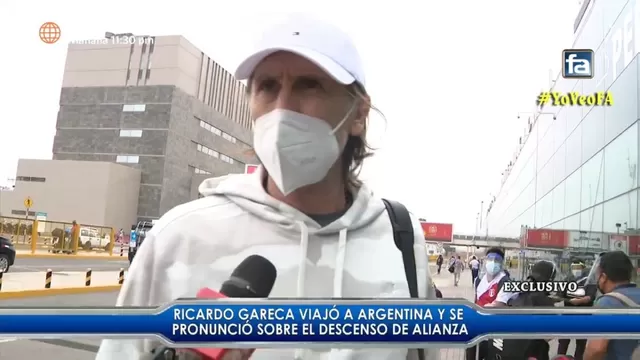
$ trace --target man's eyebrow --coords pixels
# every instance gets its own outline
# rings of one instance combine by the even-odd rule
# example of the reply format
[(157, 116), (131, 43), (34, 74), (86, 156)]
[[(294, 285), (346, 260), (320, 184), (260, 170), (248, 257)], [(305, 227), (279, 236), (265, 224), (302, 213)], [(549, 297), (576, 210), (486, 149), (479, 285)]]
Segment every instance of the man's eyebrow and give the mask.
[(279, 76), (267, 74), (258, 74), (253, 77), (252, 80), (256, 82), (260, 82), (266, 80), (273, 80), (277, 78)]

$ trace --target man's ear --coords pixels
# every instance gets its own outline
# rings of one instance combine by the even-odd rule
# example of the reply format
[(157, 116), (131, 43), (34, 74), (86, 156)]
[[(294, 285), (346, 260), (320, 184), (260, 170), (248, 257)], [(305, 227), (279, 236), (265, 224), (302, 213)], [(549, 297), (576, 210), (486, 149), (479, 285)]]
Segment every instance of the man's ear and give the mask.
[(364, 132), (366, 128), (366, 121), (369, 115), (370, 110), (371, 106), (370, 103), (370, 99), (368, 95), (362, 95), (358, 103), (355, 114), (356, 116), (352, 123), (350, 131), (350, 135), (355, 136), (361, 136)]

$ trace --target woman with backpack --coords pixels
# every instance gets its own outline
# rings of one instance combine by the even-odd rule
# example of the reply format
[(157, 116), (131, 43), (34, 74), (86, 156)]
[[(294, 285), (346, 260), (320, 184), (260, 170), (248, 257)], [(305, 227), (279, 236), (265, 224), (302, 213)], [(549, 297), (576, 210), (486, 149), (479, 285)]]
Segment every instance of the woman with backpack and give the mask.
[(436, 261), (437, 269), (437, 274), (439, 274), (441, 273), (441, 269), (444, 261), (443, 255), (441, 254), (439, 254)]

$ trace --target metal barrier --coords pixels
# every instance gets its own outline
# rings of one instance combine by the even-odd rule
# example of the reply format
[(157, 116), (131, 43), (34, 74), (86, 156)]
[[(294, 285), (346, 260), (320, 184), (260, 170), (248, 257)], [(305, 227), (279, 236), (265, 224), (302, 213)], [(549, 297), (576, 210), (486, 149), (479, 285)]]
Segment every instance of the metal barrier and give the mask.
[(113, 252), (116, 238), (115, 229), (109, 227), (81, 224), (74, 225), (70, 222), (41, 221), (29, 219), (8, 217), (0, 217), (0, 235), (7, 237), (12, 241), (18, 250), (29, 251), (33, 254), (40, 251), (57, 254), (106, 253), (111, 256)]
[(69, 223), (48, 221), (38, 221), (37, 227), (39, 236), (38, 240), (35, 251), (40, 250), (46, 250), (47, 252), (54, 253), (71, 254), (77, 252), (77, 243), (74, 239), (71, 230), (73, 224)]
[[(532, 250), (530, 256), (521, 256), (519, 265), (517, 268), (518, 273), (523, 280), (525, 278), (530, 274), (531, 268), (534, 264), (540, 260), (545, 260), (552, 261), (556, 266), (557, 271), (556, 280), (563, 280), (570, 276), (571, 272), (571, 262), (574, 258), (578, 258), (584, 264), (587, 274), (590, 270), (594, 263), (595, 257), (596, 254), (588, 254), (581, 252), (573, 252), (565, 251), (561, 254), (556, 252), (546, 251)], [(632, 259), (636, 269), (632, 274), (632, 282), (637, 283), (639, 273), (640, 269), (637, 265), (638, 262), (633, 258)]]
[(0, 235), (10, 239), (13, 242), (17, 249), (29, 249), (31, 242), (34, 228), (33, 227), (34, 220), (14, 217), (2, 217), (0, 220)]

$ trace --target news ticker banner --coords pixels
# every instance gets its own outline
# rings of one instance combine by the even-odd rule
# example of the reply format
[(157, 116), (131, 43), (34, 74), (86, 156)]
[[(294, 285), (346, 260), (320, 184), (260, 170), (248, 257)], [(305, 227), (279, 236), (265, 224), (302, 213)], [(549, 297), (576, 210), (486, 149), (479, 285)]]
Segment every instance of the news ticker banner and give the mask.
[(468, 344), (486, 337), (502, 338), (579, 336), (583, 337), (636, 338), (640, 337), (640, 309), (530, 309), (510, 308), (499, 310), (482, 309), (465, 301), (436, 301), (374, 300), (282, 301), (278, 300), (258, 301), (219, 301), (181, 300), (169, 306), (157, 309), (123, 308), (91, 309), (0, 309), (0, 335), (13, 337), (66, 336), (91, 336), (107, 338), (131, 338), (158, 337), (173, 346), (182, 347), (228, 345), (239, 347), (258, 344), (260, 348), (301, 343), (329, 344), (333, 347), (365, 343), (369, 345), (436, 344)]

